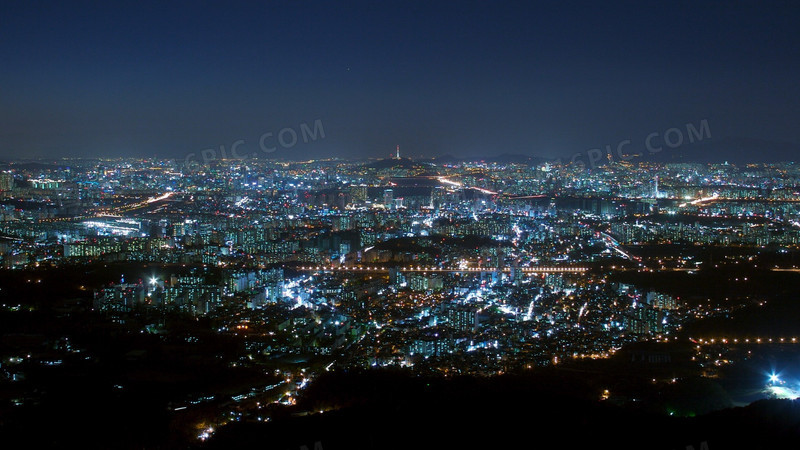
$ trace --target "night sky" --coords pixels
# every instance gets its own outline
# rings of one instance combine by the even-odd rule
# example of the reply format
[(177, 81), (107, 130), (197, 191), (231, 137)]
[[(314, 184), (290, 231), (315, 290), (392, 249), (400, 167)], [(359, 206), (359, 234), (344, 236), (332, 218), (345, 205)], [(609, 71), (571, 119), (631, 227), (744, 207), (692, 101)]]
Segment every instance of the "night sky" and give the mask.
[(664, 2), (658, 6), (629, 2), (553, 3), (493, 2), (336, 2), (282, 1), (234, 5), (199, 2), (57, 2), (4, 1), (0, 7), (0, 159), (42, 157), (127, 156), (185, 157), (189, 153), (244, 140), (240, 153), (255, 153), (262, 135), (321, 121), (326, 137), (275, 151), (270, 157), (387, 157), (398, 144), (408, 156), (528, 154), (551, 158), (707, 120), (714, 139), (745, 138), (800, 144), (800, 6), (795, 2), (750, 2), (745, 6), (716, 2)]

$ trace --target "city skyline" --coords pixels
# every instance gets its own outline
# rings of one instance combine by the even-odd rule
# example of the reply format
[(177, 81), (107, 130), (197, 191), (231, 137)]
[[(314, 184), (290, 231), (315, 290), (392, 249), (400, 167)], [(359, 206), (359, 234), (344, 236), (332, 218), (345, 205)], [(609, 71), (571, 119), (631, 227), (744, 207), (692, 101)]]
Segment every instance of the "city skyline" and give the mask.
[[(528, 420), (530, 405), (558, 408), (591, 421), (647, 411), (645, 429), (673, 433), (674, 439), (647, 446), (667, 449), (695, 439), (685, 427), (734, 413), (710, 428), (704, 438), (716, 444), (766, 439), (762, 428), (753, 424), (730, 431), (730, 422), (800, 397), (800, 371), (796, 363), (800, 330), (794, 295), (800, 273), (800, 166), (793, 162), (749, 164), (658, 163), (626, 158), (623, 152), (581, 154), (582, 162), (414, 161), (395, 152), (377, 161), (334, 159), (289, 162), (266, 159), (217, 159), (190, 166), (176, 160), (143, 158), (69, 159), (67, 164), (15, 163), (0, 169), (0, 318), (4, 324), (0, 354), (0, 410), (10, 421), (0, 425), (0, 439), (51, 444), (81, 426), (67, 418), (46, 426), (54, 433), (32, 434), (49, 411), (101, 426), (107, 433), (89, 438), (118, 443), (128, 421), (137, 418), (135, 445), (230, 446), (255, 439), (281, 449), (317, 443), (326, 448), (351, 448), (356, 444), (335, 417), (363, 413), (361, 401), (389, 411), (371, 415), (376, 436), (396, 436), (406, 420), (427, 410), (428, 395), (439, 396), (438, 408), (452, 409), (438, 420), (457, 421), (472, 407), (459, 408), (459, 398), (470, 398), (472, 383), (500, 393), (514, 385), (513, 398), (527, 398), (524, 412), (509, 406), (502, 411), (503, 423)], [(659, 132), (664, 145), (686, 139), (714, 139), (712, 124)], [(412, 445), (403, 433), (388, 448), (437, 447), (446, 433)], [(521, 442), (514, 432), (493, 434), (481, 447)], [(296, 433), (275, 439), (275, 427), (301, 427)], [(623, 448), (641, 448), (640, 441), (611, 439)], [(565, 434), (573, 425), (564, 421), (547, 427)], [(395, 390), (406, 390), (405, 408), (394, 402)], [(308, 415), (318, 422), (312, 428), (297, 421)], [(372, 390), (353, 389), (361, 383), (373, 384)], [(391, 420), (399, 406), (407, 412)], [(490, 419), (476, 409), (473, 418)]]

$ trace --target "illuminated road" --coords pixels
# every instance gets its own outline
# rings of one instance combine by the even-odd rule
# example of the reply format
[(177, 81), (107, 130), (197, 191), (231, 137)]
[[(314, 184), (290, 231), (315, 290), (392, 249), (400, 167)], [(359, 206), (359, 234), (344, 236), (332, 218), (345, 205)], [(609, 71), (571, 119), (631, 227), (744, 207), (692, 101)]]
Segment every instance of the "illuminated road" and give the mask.
[(688, 202), (682, 203), (678, 206), (681, 208), (685, 208), (689, 205), (696, 205), (720, 199), (719, 195), (715, 193), (712, 196), (701, 198), (696, 199)]
[(153, 204), (161, 201), (168, 200), (171, 196), (175, 195), (175, 192), (168, 192), (161, 195), (137, 202), (121, 206), (99, 210), (93, 214), (70, 217), (42, 219), (41, 222), (63, 222), (80, 221), (88, 219), (103, 218), (120, 218), (122, 213), (127, 212)]
[(635, 257), (624, 251), (618, 242), (618, 241), (608, 234), (604, 232), (599, 233), (603, 236), (604, 241), (609, 248), (617, 252), (626, 259), (633, 260), (641, 261), (641, 258)]
[[(478, 268), (471, 268), (420, 266), (397, 267), (398, 272), (420, 272), (443, 273), (490, 273), (495, 272), (510, 273), (513, 269), (509, 267), (499, 268), (484, 267)], [(292, 269), (307, 272), (353, 272), (376, 273), (388, 273), (391, 268), (383, 266), (337, 266), (315, 265), (295, 267)], [(583, 273), (588, 271), (589, 267), (567, 267), (552, 266), (548, 267), (521, 267), (517, 269), (522, 273), (527, 274), (556, 273)], [(608, 269), (617, 272), (699, 272), (701, 268), (647, 268), (621, 267), (612, 267)], [(771, 269), (775, 271), (783, 271), (800, 272), (800, 269)]]
[(98, 216), (105, 215), (112, 216), (117, 215), (121, 213), (144, 207), (157, 202), (167, 200), (176, 193), (173, 192), (168, 192), (156, 197), (152, 197), (142, 201), (122, 206), (112, 208), (98, 212)]
[(787, 338), (781, 337), (782, 338), (774, 337), (776, 338), (768, 337), (741, 338), (725, 337), (719, 337), (717, 338), (690, 339), (694, 344), (699, 345), (735, 344), (752, 344), (756, 345), (761, 344), (798, 344), (798, 337)]
[(485, 194), (492, 195), (497, 195), (498, 193), (493, 191), (478, 187), (472, 186), (467, 186), (460, 182), (450, 180), (445, 177), (436, 177), (437, 181), (443, 184), (449, 185), (455, 187), (470, 189), (476, 190)]
[[(409, 266), (407, 267), (397, 267), (398, 272), (426, 272), (437, 273), (441, 272), (458, 273), (488, 273), (497, 272), (510, 273), (513, 269), (508, 267), (502, 268), (462, 268), (450, 267), (444, 268), (429, 266)], [(315, 272), (319, 271), (330, 272), (354, 272), (377, 273), (388, 273), (391, 268), (382, 266), (301, 266), (295, 270)], [(580, 273), (585, 272), (590, 269), (583, 267), (539, 267), (531, 268), (525, 267), (516, 269), (525, 274), (550, 273)]]

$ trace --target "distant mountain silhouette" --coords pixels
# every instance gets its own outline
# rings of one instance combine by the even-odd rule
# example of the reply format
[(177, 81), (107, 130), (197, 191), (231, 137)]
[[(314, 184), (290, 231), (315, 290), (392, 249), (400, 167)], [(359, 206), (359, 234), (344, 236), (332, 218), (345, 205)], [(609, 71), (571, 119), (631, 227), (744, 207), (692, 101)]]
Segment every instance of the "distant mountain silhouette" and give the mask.
[(403, 168), (410, 169), (416, 167), (417, 163), (410, 159), (406, 158), (394, 159), (396, 158), (388, 158), (372, 162), (365, 165), (366, 168), (380, 169), (399, 168)]
[(548, 159), (536, 156), (517, 154), (506, 154), (491, 156), (456, 157), (448, 154), (420, 161), (429, 162), (435, 164), (454, 164), (466, 162), (480, 162), (500, 164), (525, 164), (533, 166), (541, 164), (549, 160)]

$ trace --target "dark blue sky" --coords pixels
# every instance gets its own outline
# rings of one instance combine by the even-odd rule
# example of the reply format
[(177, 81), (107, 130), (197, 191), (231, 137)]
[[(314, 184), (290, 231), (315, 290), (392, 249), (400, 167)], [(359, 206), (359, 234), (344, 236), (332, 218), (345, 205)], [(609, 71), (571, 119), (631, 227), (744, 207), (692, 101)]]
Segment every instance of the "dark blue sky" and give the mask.
[(175, 156), (245, 140), (244, 152), (256, 152), (260, 135), (321, 120), (326, 138), (273, 152), (274, 157), (385, 156), (398, 144), (411, 155), (522, 153), (546, 156), (564, 155), (708, 119), (713, 138), (742, 137), (800, 144), (800, 7), (792, 1), (736, 3), (670, 2), (660, 6), (631, 2), (559, 2), (522, 4), (518, 2), (326, 2), (282, 1), (233, 5), (199, 2), (50, 2), (6, 1), (0, 7), (0, 158), (83, 156)]

